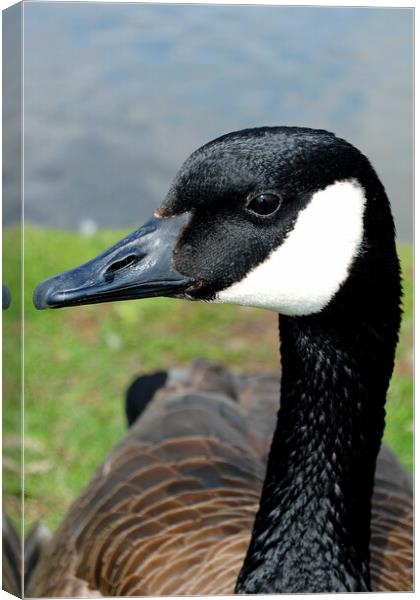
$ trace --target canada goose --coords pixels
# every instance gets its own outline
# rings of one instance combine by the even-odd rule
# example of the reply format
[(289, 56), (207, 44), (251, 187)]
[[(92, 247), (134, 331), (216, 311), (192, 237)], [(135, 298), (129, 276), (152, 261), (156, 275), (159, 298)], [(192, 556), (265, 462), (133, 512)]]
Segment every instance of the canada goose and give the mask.
[[(412, 492), (408, 476), (391, 453), (383, 447), (377, 461), (384, 425), (386, 392), (393, 367), (400, 320), (400, 271), (395, 246), (393, 221), (386, 193), (368, 160), (350, 144), (326, 131), (284, 127), (266, 127), (227, 134), (198, 149), (184, 162), (155, 218), (90, 262), (44, 282), (34, 291), (34, 304), (41, 309), (155, 296), (164, 296), (261, 307), (279, 312), (282, 369), (281, 402), (264, 477), (265, 445), (272, 432), (253, 410), (265, 401), (248, 390), (248, 410), (237, 386), (222, 375), (212, 393), (184, 380), (180, 389), (169, 381), (107, 459), (73, 505), (36, 570), (28, 590), (28, 595), (118, 595), (359, 591), (412, 589)], [(265, 392), (265, 400), (270, 407), (272, 392)]]

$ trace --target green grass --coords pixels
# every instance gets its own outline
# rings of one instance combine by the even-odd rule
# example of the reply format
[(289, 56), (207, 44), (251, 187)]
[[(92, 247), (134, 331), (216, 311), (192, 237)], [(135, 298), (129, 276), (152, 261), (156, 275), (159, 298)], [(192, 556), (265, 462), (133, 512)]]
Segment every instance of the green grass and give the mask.
[[(33, 308), (31, 296), (34, 288), (43, 279), (92, 257), (124, 235), (123, 231), (102, 231), (90, 239), (73, 232), (54, 231), (28, 227), (25, 231), (25, 353), (25, 521), (28, 526), (40, 517), (53, 529), (57, 526), (70, 502), (88, 481), (94, 470), (125, 432), (123, 397), (128, 384), (140, 373), (188, 363), (193, 358), (202, 357), (229, 365), (240, 372), (278, 368), (277, 320), (275, 315), (261, 310), (229, 306), (218, 306), (165, 299), (154, 299), (137, 302), (125, 302), (40, 312)], [(412, 420), (413, 404), (412, 381), (412, 259), (410, 246), (400, 246), (405, 279), (405, 314), (395, 372), (389, 392), (385, 438), (408, 468), (412, 469)], [(11, 437), (17, 426), (19, 409), (19, 392), (12, 383), (13, 369), (4, 374), (4, 434), (10, 446), (5, 449), (5, 457), (17, 462), (19, 450)], [(19, 326), (18, 306), (16, 301), (4, 315), (4, 335), (10, 338), (17, 333)], [(5, 476), (5, 508), (16, 506), (17, 488), (16, 478)], [(10, 250), (19, 243), (16, 229), (5, 232), (4, 245)], [(15, 266), (8, 265), (6, 260), (4, 267), (4, 282), (13, 281)]]

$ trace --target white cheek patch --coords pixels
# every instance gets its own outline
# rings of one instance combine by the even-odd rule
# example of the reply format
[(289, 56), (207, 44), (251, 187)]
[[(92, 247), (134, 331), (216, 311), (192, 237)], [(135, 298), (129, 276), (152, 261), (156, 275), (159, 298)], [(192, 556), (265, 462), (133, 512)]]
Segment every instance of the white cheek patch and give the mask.
[(333, 297), (347, 277), (353, 260), (357, 254), (363, 237), (363, 213), (366, 199), (362, 188), (356, 180), (348, 180), (335, 183), (315, 193), (309, 203), (299, 214), (294, 227), (280, 246), (274, 249), (266, 259), (252, 270), (240, 281), (217, 293), (214, 303), (230, 303), (270, 309), (289, 316), (307, 315), (321, 311)]

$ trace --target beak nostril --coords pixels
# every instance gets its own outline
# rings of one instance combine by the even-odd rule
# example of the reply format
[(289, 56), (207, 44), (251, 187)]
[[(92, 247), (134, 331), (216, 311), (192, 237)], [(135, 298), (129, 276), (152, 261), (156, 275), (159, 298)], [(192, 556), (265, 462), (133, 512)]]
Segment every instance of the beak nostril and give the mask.
[(134, 265), (140, 261), (141, 256), (134, 254), (132, 254), (127, 256), (120, 260), (116, 261), (109, 266), (104, 273), (104, 278), (107, 283), (112, 282), (114, 278), (116, 272), (118, 272), (126, 268)]

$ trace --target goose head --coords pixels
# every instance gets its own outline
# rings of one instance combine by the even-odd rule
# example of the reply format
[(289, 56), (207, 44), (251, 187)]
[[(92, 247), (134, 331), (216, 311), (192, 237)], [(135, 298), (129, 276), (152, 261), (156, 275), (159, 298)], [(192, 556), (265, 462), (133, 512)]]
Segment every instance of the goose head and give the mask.
[(163, 203), (150, 221), (90, 262), (52, 278), (38, 286), (34, 295), (35, 306), (40, 309), (155, 296), (171, 296), (217, 303), (229, 303), (260, 307), (295, 317), (317, 314), (342, 306), (349, 312), (372, 302), (387, 276), (396, 276), (393, 222), (385, 192), (369, 161), (350, 144), (326, 131), (291, 127), (268, 127), (240, 131), (225, 135), (196, 150), (181, 167)]

